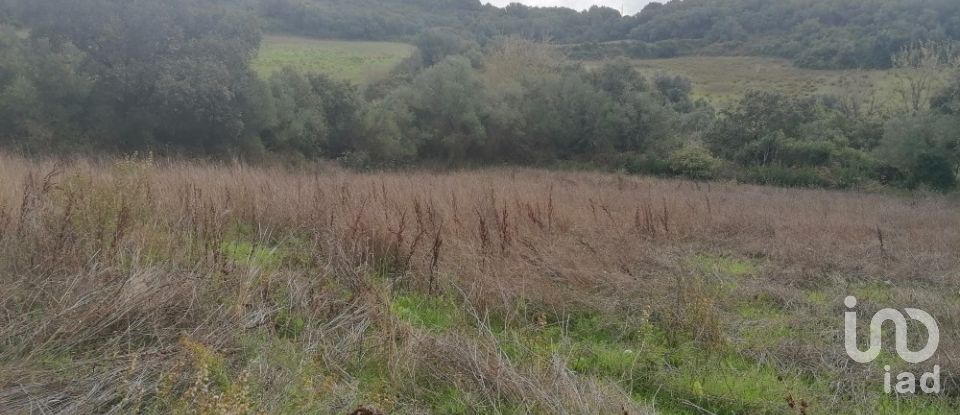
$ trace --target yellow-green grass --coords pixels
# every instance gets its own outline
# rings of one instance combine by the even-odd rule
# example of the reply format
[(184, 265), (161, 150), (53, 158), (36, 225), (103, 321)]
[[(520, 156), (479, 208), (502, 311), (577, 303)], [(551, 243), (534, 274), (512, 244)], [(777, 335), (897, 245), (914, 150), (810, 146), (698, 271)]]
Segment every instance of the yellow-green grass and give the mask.
[(260, 51), (253, 63), (253, 68), (262, 76), (267, 76), (288, 67), (302, 73), (324, 73), (334, 78), (361, 84), (365, 84), (385, 77), (394, 67), (413, 53), (415, 48), (408, 44), (389, 42), (379, 42), (323, 40), (283, 35), (266, 35), (262, 42)]
[(789, 60), (767, 57), (695, 56), (665, 59), (643, 59), (634, 61), (637, 68), (648, 77), (661, 73), (682, 75), (691, 79), (695, 98), (702, 98), (718, 106), (725, 106), (735, 101), (751, 90), (775, 91), (796, 96), (806, 96), (826, 94), (840, 95), (852, 92), (862, 96), (866, 93), (872, 95), (868, 99), (876, 99), (879, 105), (889, 110), (897, 109), (902, 101), (897, 92), (897, 78), (894, 71), (886, 70), (815, 70), (795, 67)]

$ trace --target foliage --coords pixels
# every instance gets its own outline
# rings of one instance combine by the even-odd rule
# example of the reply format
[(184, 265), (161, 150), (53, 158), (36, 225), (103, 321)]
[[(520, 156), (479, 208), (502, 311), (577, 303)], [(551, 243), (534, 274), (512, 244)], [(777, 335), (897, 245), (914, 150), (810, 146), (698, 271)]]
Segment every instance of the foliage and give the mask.
[(814, 68), (890, 68), (893, 64), (891, 57), (905, 45), (922, 40), (960, 40), (960, 31), (956, 30), (960, 7), (957, 3), (934, 0), (918, 0), (906, 2), (890, 0), (855, 0), (833, 1), (789, 0), (771, 2), (758, 2), (750, 0), (717, 0), (713, 1), (671, 1), (664, 4), (652, 4), (633, 19), (636, 23), (629, 36), (640, 41), (654, 42), (672, 39), (701, 39), (720, 49), (746, 51), (791, 58), (800, 66)]
[(400, 91), (406, 98), (411, 110), (416, 116), (414, 124), (410, 126), (414, 132), (419, 156), (427, 159), (448, 158), (463, 160), (468, 153), (483, 145), (486, 134), (482, 119), (486, 110), (482, 97), (482, 85), (469, 61), (461, 57), (451, 57), (437, 65), (427, 69), (414, 80), (411, 86)]
[(81, 53), (71, 48), (55, 49), (48, 41), (41, 39), (24, 39), (12, 30), (0, 28), (0, 143), (30, 151), (45, 149), (80, 150), (86, 143), (85, 135), (78, 120), (85, 112), (84, 101), (93, 86), (92, 80), (80, 72)]
[(269, 91), (254, 103), (260, 108), (255, 112), (263, 117), (256, 131), (266, 149), (274, 152), (298, 154), (315, 159), (322, 155), (337, 156), (351, 149), (360, 115), (361, 106), (356, 89), (348, 84), (332, 80), (322, 75), (312, 75), (304, 76), (291, 69), (286, 69), (271, 76), (266, 85)]
[(895, 65), (891, 57), (903, 47), (914, 42), (960, 40), (960, 30), (956, 29), (960, 8), (955, 2), (936, 0), (915, 0), (908, 2), (893, 0), (788, 0), (773, 2), (758, 2), (750, 0), (670, 1), (665, 4), (651, 3), (635, 16), (623, 16), (612, 8), (594, 6), (581, 12), (563, 8), (536, 8), (515, 3), (503, 8), (484, 6), (477, 0), (371, 0), (357, 1), (335, 0), (267, 0), (253, 3), (272, 28), (323, 38), (368, 39), (412, 39), (425, 30), (441, 27), (458, 28), (464, 36), (484, 44), (498, 36), (518, 36), (564, 44), (573, 56), (593, 59), (616, 56), (639, 58), (663, 58), (703, 51), (745, 52), (790, 58), (800, 66), (810, 68), (889, 68)]
[(939, 190), (948, 190), (954, 187), (956, 173), (960, 167), (960, 140), (955, 133), (960, 127), (960, 117), (937, 114), (924, 115), (900, 118), (888, 121), (883, 139), (877, 151), (882, 159), (909, 176), (911, 184), (925, 184)]
[[(133, 150), (144, 145), (166, 146), (198, 152), (224, 151), (233, 146), (243, 125), (243, 85), (249, 80), (248, 63), (259, 44), (260, 34), (254, 20), (243, 14), (206, 2), (171, 0), (162, 2), (102, 0), (81, 3), (63, 0), (26, 3), (23, 20), (30, 26), (33, 42), (49, 41), (54, 50), (77, 50), (81, 57), (73, 69), (80, 78), (92, 83), (88, 92), (77, 99), (82, 109), (77, 117), (84, 132), (102, 141), (105, 146)], [(55, 124), (45, 119), (43, 124)]]
[(932, 42), (921, 42), (904, 47), (893, 56), (893, 63), (897, 71), (895, 72), (898, 80), (897, 91), (902, 100), (904, 111), (915, 113), (926, 110), (937, 87), (942, 83), (944, 77), (950, 74), (950, 70), (960, 66), (960, 56), (954, 46), (949, 44)]
[(670, 165), (674, 173), (687, 177), (695, 179), (707, 179), (711, 178), (716, 164), (716, 161), (710, 151), (704, 147), (697, 145), (689, 145), (675, 151), (671, 156)]
[(954, 189), (957, 185), (957, 165), (947, 155), (940, 153), (921, 153), (914, 162), (913, 169), (913, 180), (917, 183), (928, 185), (932, 188), (939, 191), (948, 191)]
[(932, 109), (939, 113), (956, 116), (960, 116), (960, 76), (955, 76), (953, 80), (944, 88), (936, 93), (931, 100), (931, 105)]
[(778, 162), (778, 151), (781, 143), (788, 139), (800, 138), (803, 126), (816, 120), (818, 103), (812, 100), (794, 99), (781, 94), (751, 90), (736, 106), (721, 113), (720, 119), (708, 135), (709, 146), (718, 156), (745, 164), (754, 165), (766, 165)]
[[(478, 69), (465, 57), (451, 57), (416, 74), (411, 83), (395, 90), (368, 114), (369, 125), (381, 126), (373, 142), (401, 143), (398, 148), (414, 148), (419, 159), (449, 162), (480, 161), (548, 162), (554, 160), (590, 159), (619, 151), (659, 151), (666, 155), (672, 147), (680, 118), (669, 99), (651, 88), (647, 81), (626, 62), (614, 62), (595, 71), (563, 66), (544, 46), (517, 39), (507, 39), (483, 56)], [(379, 152), (373, 148), (365, 148), (368, 154), (376, 156)]]
[(447, 57), (455, 55), (467, 55), (467, 53), (478, 47), (475, 43), (463, 37), (453, 30), (444, 28), (426, 30), (418, 36), (415, 42), (420, 58), (422, 66), (427, 67), (432, 66), (440, 62)]
[[(312, 71), (324, 71), (320, 66), (271, 63), (267, 71), (254, 59), (261, 40), (256, 14), (266, 12), (268, 25), (298, 24), (288, 12), (299, 10), (305, 23), (313, 11), (332, 11), (330, 2), (168, 0), (159, 2), (101, 0), (85, 3), (54, 0), (40, 3), (18, 3), (12, 15), (24, 29), (0, 28), (0, 145), (28, 152), (139, 151), (198, 156), (239, 157), (252, 161), (337, 159), (354, 168), (391, 167), (420, 163), (454, 166), (503, 163), (593, 166), (649, 174), (729, 179), (791, 185), (854, 186), (876, 181), (906, 186), (925, 185), (946, 190), (960, 163), (956, 138), (949, 132), (958, 124), (956, 85), (937, 91), (955, 63), (955, 49), (946, 42), (918, 42), (902, 48), (890, 60), (900, 68), (902, 97), (912, 116), (884, 118), (864, 97), (797, 95), (766, 88), (749, 92), (718, 115), (697, 94), (689, 78), (661, 73), (643, 73), (623, 57), (584, 67), (566, 59), (552, 46), (528, 39), (564, 36), (544, 29), (596, 28), (570, 38), (616, 38), (625, 29), (614, 22), (636, 22), (632, 35), (653, 42), (672, 42), (686, 30), (702, 31), (692, 23), (715, 19), (696, 10), (695, 3), (652, 6), (638, 16), (625, 18), (602, 7), (579, 13), (563, 9), (539, 9), (516, 5), (501, 9), (460, 1), (427, 0), (397, 4), (384, 0), (385, 9), (355, 15), (357, 5), (336, 3), (338, 13), (375, 21), (379, 13), (422, 13), (412, 27), (381, 25), (385, 31), (344, 37), (369, 38), (404, 37), (416, 43), (418, 51), (366, 89)], [(716, 29), (706, 29), (692, 42), (749, 45), (759, 27), (726, 16)], [(661, 26), (661, 19), (689, 6), (691, 12), (680, 26)], [(283, 38), (310, 46), (312, 39)], [(516, 33), (511, 37), (495, 37), (494, 33)], [(814, 30), (814, 23), (805, 23), (802, 30)], [(329, 25), (322, 30), (347, 30)]]

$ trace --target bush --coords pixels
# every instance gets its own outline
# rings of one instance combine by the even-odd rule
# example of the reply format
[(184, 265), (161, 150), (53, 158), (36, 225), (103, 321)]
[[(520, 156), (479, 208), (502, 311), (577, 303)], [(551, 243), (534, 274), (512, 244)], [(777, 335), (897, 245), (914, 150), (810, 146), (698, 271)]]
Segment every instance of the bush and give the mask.
[(788, 141), (783, 143), (779, 151), (779, 156), (783, 163), (790, 166), (824, 166), (830, 164), (834, 154), (837, 150), (836, 145), (832, 143), (823, 141)]
[(620, 157), (616, 162), (617, 169), (622, 170), (630, 174), (640, 174), (660, 176), (666, 176), (674, 174), (669, 161), (655, 157), (646, 155), (628, 154)]
[(716, 160), (711, 152), (703, 146), (697, 145), (688, 145), (677, 150), (673, 153), (670, 159), (670, 168), (674, 174), (681, 175), (693, 179), (708, 179), (713, 177), (713, 170), (716, 164)]
[(928, 153), (922, 153), (916, 158), (912, 171), (913, 174), (912, 179), (913, 184), (921, 184), (926, 185), (935, 190), (945, 192), (956, 188), (957, 184), (957, 177), (952, 164), (946, 157), (940, 154)]

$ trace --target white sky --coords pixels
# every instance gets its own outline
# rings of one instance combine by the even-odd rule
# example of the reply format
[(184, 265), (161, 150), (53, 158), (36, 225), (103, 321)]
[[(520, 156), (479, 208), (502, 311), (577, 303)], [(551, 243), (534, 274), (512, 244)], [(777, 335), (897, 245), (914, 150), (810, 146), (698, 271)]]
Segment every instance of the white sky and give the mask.
[(587, 9), (593, 5), (598, 5), (610, 7), (619, 10), (622, 6), (624, 14), (631, 15), (637, 13), (647, 4), (654, 0), (482, 0), (497, 6), (503, 7), (511, 3), (521, 3), (532, 6), (557, 6), (566, 7), (579, 10)]

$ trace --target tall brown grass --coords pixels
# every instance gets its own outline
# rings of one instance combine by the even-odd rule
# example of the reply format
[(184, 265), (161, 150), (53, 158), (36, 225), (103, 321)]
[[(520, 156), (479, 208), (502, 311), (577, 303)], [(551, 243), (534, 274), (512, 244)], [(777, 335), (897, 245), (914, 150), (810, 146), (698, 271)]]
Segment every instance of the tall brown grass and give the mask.
[[(265, 329), (305, 334), (299, 345), (316, 355), (312, 363), (339, 373), (374, 350), (387, 357), (388, 372), (398, 376), (424, 376), (486, 396), (491, 409), (505, 400), (537, 413), (639, 413), (649, 410), (632, 402), (620, 388), (571, 373), (561, 363), (548, 367), (527, 367), (506, 359), (489, 333), (471, 341), (454, 334), (426, 336), (390, 318), (388, 286), (426, 293), (455, 292), (481, 323), (491, 312), (509, 318), (537, 310), (582, 309), (612, 314), (652, 308), (686, 321), (706, 343), (722, 343), (721, 295), (676, 277), (695, 273), (686, 259), (697, 253), (747, 258), (766, 265), (758, 286), (744, 289), (742, 295), (770, 294), (786, 304), (791, 301), (790, 289), (878, 282), (898, 287), (894, 302), (910, 297), (914, 286), (954, 290), (960, 267), (960, 216), (955, 198), (926, 194), (899, 195), (776, 188), (511, 168), (443, 173), (353, 173), (330, 167), (307, 171), (143, 159), (53, 162), (0, 157), (0, 412), (124, 412), (153, 408), (190, 413), (284, 412), (284, 402), (274, 401), (271, 394), (299, 381), (295, 372), (248, 373), (257, 366), (230, 367), (244, 351), (243, 334)], [(355, 383), (341, 378), (315, 388), (330, 397), (317, 409), (346, 413), (357, 400)], [(920, 296), (945, 327), (958, 327), (958, 302)], [(263, 392), (252, 404), (247, 381), (222, 374), (240, 371), (261, 380)], [(946, 329), (944, 365), (956, 359), (957, 338)], [(824, 360), (838, 359), (839, 350), (817, 350)], [(293, 325), (287, 312), (306, 317)]]

